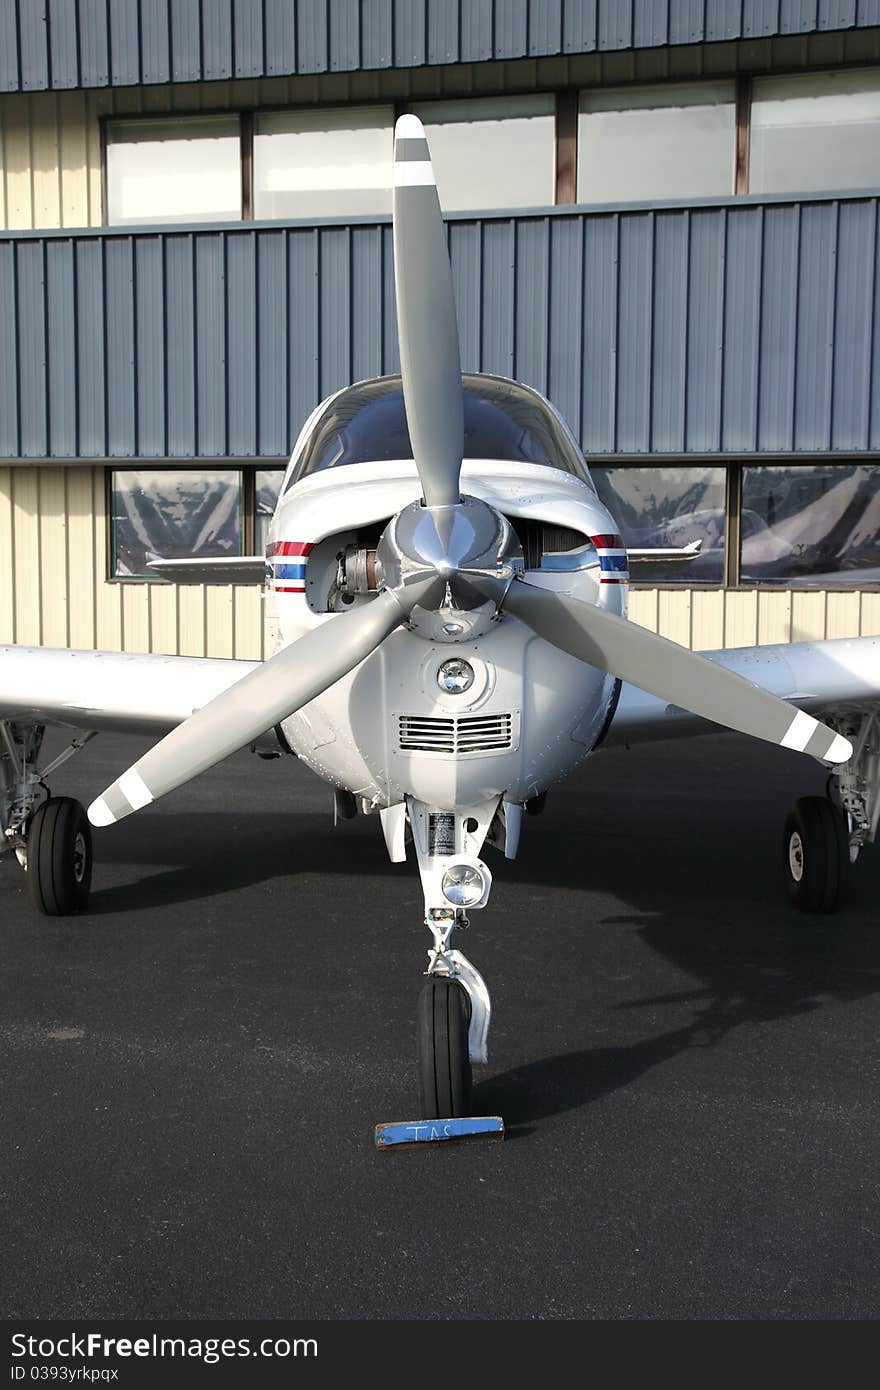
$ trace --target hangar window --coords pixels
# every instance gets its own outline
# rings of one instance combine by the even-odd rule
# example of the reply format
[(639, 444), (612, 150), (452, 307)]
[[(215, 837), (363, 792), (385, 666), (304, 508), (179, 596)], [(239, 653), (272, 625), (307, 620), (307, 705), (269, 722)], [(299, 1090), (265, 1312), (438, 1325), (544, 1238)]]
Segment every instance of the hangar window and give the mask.
[(783, 193), (876, 187), (880, 182), (880, 69), (868, 69), (754, 79), (752, 84), (749, 188), (752, 193)]
[(152, 558), (179, 559), (191, 557), (232, 556), (244, 553), (244, 516), (242, 474), (239, 470), (154, 469), (113, 471), (110, 486), (110, 573), (112, 578), (157, 578), (147, 565)]
[(313, 110), (256, 115), (253, 140), (254, 216), (258, 218), (337, 216), (391, 213), (390, 186), (394, 113), (392, 106), (371, 107), (319, 108)]
[(828, 587), (880, 582), (880, 465), (829, 462), (813, 466), (765, 465), (744, 467), (742, 485), (740, 578), (743, 583), (771, 583)]
[(441, 203), (445, 211), (534, 207), (552, 205), (555, 197), (555, 101), (552, 93), (417, 104), (410, 109), (423, 121), (430, 147)]
[(735, 128), (735, 88), (733, 82), (582, 91), (578, 122), (577, 201), (595, 203), (731, 194), (734, 184)]
[(242, 218), (242, 192), (239, 119), (237, 115), (109, 122), (106, 129), (106, 222), (113, 224), (134, 224), (158, 221), (169, 222), (226, 221)]
[(727, 484), (725, 467), (694, 466), (601, 466), (590, 460), (590, 470), (599, 495), (616, 521), (626, 547), (636, 549), (681, 549), (697, 541), (701, 543), (696, 559), (688, 561), (640, 563), (632, 578), (647, 584), (694, 583), (721, 584), (725, 577), (725, 550), (727, 542)]

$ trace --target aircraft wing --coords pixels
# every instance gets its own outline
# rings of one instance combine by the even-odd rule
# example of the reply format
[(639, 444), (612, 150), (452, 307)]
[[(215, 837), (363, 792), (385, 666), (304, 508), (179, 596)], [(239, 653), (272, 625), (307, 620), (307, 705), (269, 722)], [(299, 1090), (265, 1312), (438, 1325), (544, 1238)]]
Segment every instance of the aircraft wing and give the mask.
[(164, 734), (262, 663), (253, 661), (11, 646), (0, 646), (0, 719), (36, 721), (81, 730)]
[[(880, 637), (864, 637), (708, 651), (701, 654), (819, 719), (832, 711), (880, 706)], [(603, 747), (628, 746), (635, 743), (718, 732), (719, 727), (624, 682), (614, 717)]]

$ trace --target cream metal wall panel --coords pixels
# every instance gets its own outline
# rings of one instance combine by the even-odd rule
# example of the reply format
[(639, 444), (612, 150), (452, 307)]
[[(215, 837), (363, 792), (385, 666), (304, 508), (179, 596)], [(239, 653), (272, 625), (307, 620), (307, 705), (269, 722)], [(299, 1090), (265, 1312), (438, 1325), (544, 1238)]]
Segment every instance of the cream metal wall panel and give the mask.
[(880, 23), (875, 0), (494, 0), (307, 0), (80, 0), (0, 0), (0, 91), (19, 91), (252, 78), (281, 74), (313, 74), (499, 60), (704, 44), (856, 29)]

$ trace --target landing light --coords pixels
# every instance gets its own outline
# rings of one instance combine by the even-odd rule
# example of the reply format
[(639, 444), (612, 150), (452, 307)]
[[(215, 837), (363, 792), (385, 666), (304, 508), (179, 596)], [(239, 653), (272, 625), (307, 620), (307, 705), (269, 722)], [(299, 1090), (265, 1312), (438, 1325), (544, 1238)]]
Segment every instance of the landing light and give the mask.
[(457, 863), (449, 866), (443, 876), (441, 886), (444, 897), (456, 907), (472, 907), (483, 899), (486, 889), (486, 883), (483, 875), (477, 867), (467, 863)]
[(472, 666), (465, 660), (453, 658), (443, 662), (437, 671), (437, 682), (441, 689), (447, 693), (456, 694), (465, 692), (472, 686), (475, 676)]

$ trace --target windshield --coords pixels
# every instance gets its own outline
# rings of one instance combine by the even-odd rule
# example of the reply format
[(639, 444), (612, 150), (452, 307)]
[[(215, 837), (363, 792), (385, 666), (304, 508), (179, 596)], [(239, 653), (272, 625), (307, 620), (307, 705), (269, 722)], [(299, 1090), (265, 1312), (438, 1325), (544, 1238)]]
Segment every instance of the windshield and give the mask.
[[(464, 434), (464, 458), (524, 462), (554, 467), (588, 481), (587, 470), (565, 428), (535, 391), (516, 382), (474, 374), (463, 374)], [(316, 423), (292, 472), (290, 485), (315, 472), (350, 464), (413, 458), (413, 452), (408, 429), (400, 376), (366, 381), (339, 393)]]

